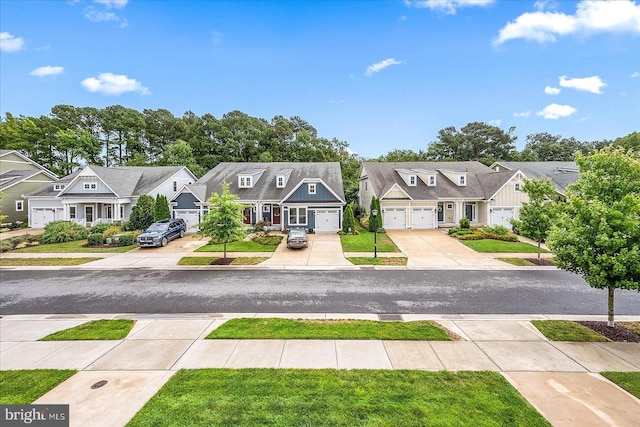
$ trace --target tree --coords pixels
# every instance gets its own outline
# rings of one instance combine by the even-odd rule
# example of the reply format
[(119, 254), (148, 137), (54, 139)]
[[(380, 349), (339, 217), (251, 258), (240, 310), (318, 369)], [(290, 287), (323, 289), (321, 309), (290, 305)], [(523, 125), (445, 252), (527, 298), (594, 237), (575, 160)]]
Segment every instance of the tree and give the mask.
[[(0, 222), (1, 222), (8, 217), (6, 216), (8, 215), (4, 215), (0, 214)], [(4, 197), (4, 193), (0, 191), (0, 199), (1, 201)], [(0, 206), (1, 207), (2, 207), (1, 203)]]
[(154, 205), (154, 221), (159, 221), (170, 218), (171, 216), (167, 198), (162, 194), (157, 194)]
[[(380, 206), (380, 200), (373, 195), (370, 206), (369, 214), (370, 213), (368, 230), (373, 233), (377, 229), (382, 229), (382, 214)], [(373, 209), (377, 210), (377, 213), (375, 221), (373, 219)]]
[(550, 177), (545, 180), (526, 180), (522, 189), (529, 197), (529, 203), (524, 203), (519, 214), (519, 220), (512, 220), (512, 224), (516, 227), (519, 233), (526, 237), (534, 239), (538, 245), (538, 259), (540, 259), (541, 246), (541, 242), (547, 238), (554, 219), (556, 210), (551, 200), (555, 193), (555, 189), (551, 182)]
[(522, 153), (529, 154), (537, 161), (573, 161), (575, 152), (578, 151), (585, 153), (589, 149), (588, 145), (580, 142), (573, 138), (563, 138), (559, 135), (554, 135), (545, 132), (527, 135), (525, 148)]
[(352, 208), (351, 205), (347, 205), (343, 215), (342, 230), (345, 233), (351, 233), (356, 230), (355, 229), (355, 221)]
[(154, 210), (155, 202), (153, 197), (149, 195), (141, 195), (137, 203), (133, 207), (129, 220), (131, 229), (138, 230), (146, 230), (154, 221)]
[(222, 194), (214, 193), (207, 201), (209, 205), (209, 211), (204, 217), (202, 221), (199, 225), (200, 229), (196, 235), (210, 237), (214, 243), (222, 243), (224, 247), (224, 259), (227, 260), (227, 244), (239, 240), (244, 237), (244, 217), (242, 212), (245, 206), (236, 202), (240, 198), (236, 195), (229, 193), (229, 188), (230, 184), (225, 182), (222, 187)]
[(580, 177), (577, 182), (569, 186), (568, 203), (550, 234), (547, 243), (554, 253), (560, 268), (580, 274), (591, 287), (608, 290), (608, 326), (614, 327), (614, 292), (616, 288), (640, 291), (640, 211), (640, 155), (631, 150), (626, 151), (622, 148), (608, 147), (588, 155), (577, 154), (576, 159), (580, 172)]

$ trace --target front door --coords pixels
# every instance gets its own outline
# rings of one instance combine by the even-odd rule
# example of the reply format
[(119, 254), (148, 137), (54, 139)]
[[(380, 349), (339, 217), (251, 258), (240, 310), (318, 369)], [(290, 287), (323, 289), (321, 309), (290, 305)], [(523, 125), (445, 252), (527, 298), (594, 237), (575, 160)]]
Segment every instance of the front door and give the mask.
[(437, 212), (437, 221), (440, 222), (444, 222), (444, 203), (440, 202), (438, 203)]
[(108, 219), (112, 219), (113, 218), (113, 214), (112, 205), (106, 205), (104, 208), (104, 217)]
[(272, 224), (277, 225), (281, 224), (281, 208), (278, 206), (273, 206), (272, 213)]
[(246, 208), (243, 210), (244, 220), (244, 224), (251, 224), (251, 219), (252, 209), (250, 208)]
[(85, 220), (88, 224), (93, 222), (94, 221), (93, 216), (93, 206), (85, 206)]
[(471, 204), (466, 204), (465, 207), (465, 217), (469, 219), (471, 221), (473, 221), (474, 217), (474, 208), (475, 206)]

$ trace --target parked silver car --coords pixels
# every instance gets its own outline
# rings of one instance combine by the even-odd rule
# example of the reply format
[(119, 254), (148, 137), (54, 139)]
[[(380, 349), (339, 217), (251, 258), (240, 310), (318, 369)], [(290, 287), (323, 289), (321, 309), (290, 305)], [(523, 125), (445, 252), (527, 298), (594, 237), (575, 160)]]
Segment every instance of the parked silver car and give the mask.
[(287, 248), (308, 248), (308, 237), (306, 231), (303, 229), (299, 229), (290, 229), (288, 233), (287, 240)]

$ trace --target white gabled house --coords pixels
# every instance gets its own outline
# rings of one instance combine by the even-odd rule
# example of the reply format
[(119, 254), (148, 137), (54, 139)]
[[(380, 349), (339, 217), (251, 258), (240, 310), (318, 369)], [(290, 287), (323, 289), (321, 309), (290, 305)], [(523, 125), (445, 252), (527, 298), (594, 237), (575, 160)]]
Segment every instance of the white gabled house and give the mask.
[(238, 203), (248, 206), (243, 211), (245, 224), (253, 225), (261, 221), (267, 222), (271, 229), (284, 230), (290, 227), (302, 227), (319, 232), (331, 232), (340, 231), (342, 224), (342, 212), (345, 201), (340, 164), (336, 162), (304, 162), (234, 163), (227, 162), (219, 164), (196, 182), (185, 186), (170, 200), (174, 217), (183, 218), (191, 229), (195, 229), (209, 209), (207, 199), (215, 192), (221, 195), (223, 182), (230, 184), (229, 192), (239, 196)]
[(25, 196), (29, 206), (29, 227), (43, 227), (48, 223), (55, 220), (67, 220), (90, 226), (100, 223), (110, 223), (116, 221), (127, 221), (132, 209), (141, 195), (149, 195), (155, 198), (159, 194), (164, 194), (169, 200), (184, 185), (195, 182), (196, 178), (185, 166), (122, 166), (110, 168), (90, 165), (75, 173), (59, 180)]
[(461, 162), (363, 162), (359, 178), (359, 205), (368, 213), (372, 197), (379, 198), (384, 229), (426, 229), (456, 226), (463, 217), (468, 218), (472, 225), (501, 225), (511, 228), (510, 219), (517, 218), (523, 202), (528, 202), (528, 196), (520, 190), (525, 176), (520, 170), (511, 170), (498, 172), (476, 161)]

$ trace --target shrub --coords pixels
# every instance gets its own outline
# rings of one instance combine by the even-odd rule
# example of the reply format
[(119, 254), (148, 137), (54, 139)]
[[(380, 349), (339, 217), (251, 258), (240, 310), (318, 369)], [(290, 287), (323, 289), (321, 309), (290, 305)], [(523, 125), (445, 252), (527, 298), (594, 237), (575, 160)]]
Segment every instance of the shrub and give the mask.
[(369, 224), (369, 216), (367, 215), (363, 215), (360, 219), (360, 223), (363, 228), (367, 230), (368, 230)]
[(499, 225), (497, 225), (493, 227), (489, 226), (484, 226), (482, 229), (483, 231), (491, 234), (500, 235), (506, 235), (510, 232), (509, 231), (506, 227)]
[(254, 226), (254, 231), (257, 232), (267, 232), (266, 227), (270, 225), (271, 224), (267, 221), (263, 221), (265, 220), (261, 221), (258, 221)]
[(13, 245), (8, 241), (4, 240), (2, 241), (0, 241), (0, 253), (9, 251), (13, 249)]
[(112, 226), (108, 228), (102, 233), (104, 238), (104, 239), (111, 238), (115, 235), (118, 234), (122, 233), (122, 227), (118, 226)]
[(264, 245), (273, 246), (278, 246), (280, 243), (283, 237), (282, 235), (267, 235), (269, 236), (261, 235), (256, 235), (252, 240), (256, 243)]
[(122, 226), (122, 224), (120, 221), (116, 221), (110, 224), (108, 223), (103, 223), (97, 224), (92, 227), (91, 226), (90, 232), (91, 234), (98, 233), (103, 233), (108, 229), (115, 226)]
[(148, 228), (154, 221), (154, 211), (155, 201), (153, 197), (148, 195), (142, 195), (132, 209), (130, 216), (130, 224), (128, 228), (144, 230)]
[(459, 224), (460, 228), (465, 229), (470, 229), (470, 221), (468, 218), (464, 217), (460, 219)]
[(88, 241), (88, 245), (91, 246), (97, 246), (102, 245), (104, 241), (104, 237), (102, 233), (91, 233), (93, 234), (89, 234), (87, 239)]
[(159, 193), (156, 197), (154, 207), (154, 221), (159, 221), (171, 218), (171, 215), (169, 207), (167, 197)]
[(127, 233), (120, 235), (118, 239), (118, 246), (129, 246), (134, 244), (135, 240), (134, 233)]
[(343, 218), (342, 231), (345, 233), (350, 233), (354, 231), (355, 231), (355, 221), (352, 208), (351, 205), (347, 205), (346, 209), (345, 209)]
[(89, 233), (87, 228), (79, 224), (68, 221), (54, 221), (47, 224), (41, 237), (40, 242), (44, 244), (61, 243), (86, 239)]

